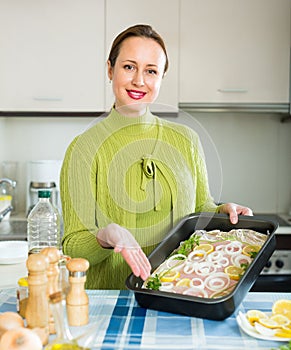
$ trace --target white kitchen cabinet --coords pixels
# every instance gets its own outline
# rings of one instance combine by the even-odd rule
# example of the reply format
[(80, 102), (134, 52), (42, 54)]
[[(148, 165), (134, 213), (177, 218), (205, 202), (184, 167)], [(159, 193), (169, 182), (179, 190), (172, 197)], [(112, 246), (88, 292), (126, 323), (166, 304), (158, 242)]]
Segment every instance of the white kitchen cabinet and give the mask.
[[(106, 56), (107, 58), (114, 38), (123, 30), (132, 25), (141, 23), (151, 25), (164, 39), (168, 53), (169, 59), (169, 69), (163, 80), (159, 96), (152, 109), (155, 111), (177, 111), (178, 105), (178, 65), (179, 33), (179, 0), (158, 0), (160, 1), (152, 0), (145, 1), (125, 0), (121, 1), (117, 0), (106, 0)], [(106, 109), (110, 108), (113, 102), (112, 89), (108, 81), (106, 87)]]
[(179, 101), (182, 103), (262, 103), (273, 104), (288, 103), (289, 99), (290, 31), (290, 0), (221, 0), (217, 1), (209, 0), (181, 0), (180, 19), (180, 61), (179, 84), (180, 88)]
[(0, 111), (103, 111), (105, 104), (104, 81), (105, 72), (104, 35), (104, 13), (105, 9), (104, 0), (52, 0), (22, 0), (0, 1)]

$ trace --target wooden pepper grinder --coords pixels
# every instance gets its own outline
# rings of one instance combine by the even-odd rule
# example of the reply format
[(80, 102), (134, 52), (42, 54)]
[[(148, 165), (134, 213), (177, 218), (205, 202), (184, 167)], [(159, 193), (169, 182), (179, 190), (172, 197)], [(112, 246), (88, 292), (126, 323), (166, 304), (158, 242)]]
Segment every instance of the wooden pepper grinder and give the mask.
[[(29, 255), (26, 264), (28, 271), (28, 282), (29, 294), (26, 309), (25, 316), (27, 323), (27, 328), (36, 328), (44, 334), (48, 334), (48, 330), (49, 310), (47, 296), (47, 270), (49, 263), (48, 258), (41, 254), (37, 253)], [(47, 341), (48, 339), (43, 340), (43, 346)]]
[[(55, 247), (49, 247), (42, 249), (40, 253), (46, 256), (48, 256), (47, 257), (49, 261), (49, 265), (47, 271), (47, 276), (48, 280), (47, 287), (47, 300), (49, 300), (49, 296), (56, 293), (60, 290), (59, 283), (59, 269), (58, 265), (60, 258), (60, 254), (59, 250)], [(50, 334), (54, 334), (56, 333), (55, 326), (54, 317), (49, 307), (49, 332)]]
[(69, 280), (70, 288), (66, 298), (66, 305), (67, 309), (68, 321), (70, 326), (77, 326), (86, 325), (89, 321), (89, 300), (88, 296), (85, 291), (86, 272), (89, 267), (89, 263), (86, 259), (80, 258), (73, 258), (66, 265), (69, 272)]

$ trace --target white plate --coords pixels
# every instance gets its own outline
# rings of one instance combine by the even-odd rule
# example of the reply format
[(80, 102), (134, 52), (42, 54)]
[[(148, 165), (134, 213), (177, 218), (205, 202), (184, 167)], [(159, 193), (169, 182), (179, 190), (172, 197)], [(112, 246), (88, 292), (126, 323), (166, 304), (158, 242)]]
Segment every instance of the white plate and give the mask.
[(236, 318), (238, 324), (241, 329), (247, 334), (252, 337), (265, 340), (278, 341), (283, 342), (287, 342), (291, 340), (291, 338), (286, 338), (274, 336), (270, 335), (271, 336), (263, 335), (261, 334), (256, 331), (255, 327), (251, 325), (248, 321), (246, 317), (246, 314), (244, 314), (241, 312), (240, 311)]
[(15, 264), (20, 263), (26, 260), (28, 256), (28, 242), (24, 241), (1, 241), (0, 244), (0, 264)]

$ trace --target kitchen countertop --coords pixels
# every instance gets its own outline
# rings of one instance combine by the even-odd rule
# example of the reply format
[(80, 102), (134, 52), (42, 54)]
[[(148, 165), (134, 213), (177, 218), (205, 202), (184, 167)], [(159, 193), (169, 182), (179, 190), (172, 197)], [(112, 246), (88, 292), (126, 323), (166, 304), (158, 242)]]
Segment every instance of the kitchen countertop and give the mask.
[[(24, 213), (21, 213), (17, 215), (12, 215), (9, 220), (3, 220), (0, 224), (0, 241), (9, 240), (27, 240), (27, 220)], [(273, 221), (278, 222), (279, 226), (275, 233), (282, 234), (291, 234), (291, 216), (287, 214), (282, 214), (260, 213), (256, 213), (256, 216), (264, 219)]]
[[(259, 309), (266, 312), (270, 311), (275, 300), (282, 299), (291, 299), (291, 293), (248, 293), (234, 314), (223, 321), (216, 321), (208, 320), (152, 310), (139, 307), (135, 300), (133, 292), (126, 290), (122, 291), (116, 290), (88, 290), (89, 302), (90, 325), (97, 325), (96, 336), (92, 349), (131, 350), (144, 349), (161, 350), (165, 349), (202, 350), (270, 350), (284, 344), (279, 342), (260, 340), (249, 336), (239, 329), (235, 316), (240, 311), (245, 312), (250, 309)], [(16, 311), (16, 289), (0, 289), (0, 312), (9, 311)], [(79, 330), (78, 334), (83, 333)]]

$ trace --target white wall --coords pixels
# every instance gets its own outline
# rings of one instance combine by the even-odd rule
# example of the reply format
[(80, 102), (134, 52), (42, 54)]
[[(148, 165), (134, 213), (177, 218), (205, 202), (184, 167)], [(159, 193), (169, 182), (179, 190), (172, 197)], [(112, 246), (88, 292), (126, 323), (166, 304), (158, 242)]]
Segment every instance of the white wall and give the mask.
[[(260, 114), (249, 114), (217, 113), (209, 114), (202, 113), (194, 115), (207, 130), (213, 140), (220, 158), (222, 167), (223, 181), (221, 201), (227, 202), (234, 201), (250, 206), (257, 212), (264, 212), (283, 213), (288, 212), (291, 206), (291, 123), (280, 123), (280, 115)], [(210, 183), (213, 189), (216, 185), (215, 176), (210, 172)], [(211, 155), (208, 161), (211, 165)]]
[[(199, 113), (190, 114), (182, 112), (181, 117), (173, 120), (188, 124), (202, 134), (202, 142), (204, 146), (209, 172), (210, 187), (214, 196), (217, 201), (233, 201), (250, 206), (257, 212), (287, 212), (291, 205), (291, 123), (280, 123), (280, 116), (267, 114)], [(19, 209), (25, 210), (26, 168), (26, 162), (30, 160), (57, 159), (63, 159), (65, 151), (71, 140), (78, 134), (87, 128), (93, 122), (95, 118), (40, 118), (9, 117), (0, 119), (0, 161), (11, 160), (20, 162), (20, 169), (18, 189), (19, 201)], [(222, 181), (222, 191), (220, 195), (221, 179)], [(219, 173), (222, 172), (222, 180)]]
[[(75, 136), (83, 131), (89, 125), (93, 118), (53, 118), (33, 117), (31, 118), (17, 117), (0, 118), (0, 145), (0, 161), (19, 161), (19, 167), (16, 177), (17, 183), (18, 207), (16, 211), (25, 212), (26, 208), (27, 174), (27, 162), (31, 160), (62, 160), (66, 149), (70, 142)], [(0, 166), (0, 176), (4, 176), (2, 170)]]
[(0, 118), (0, 159), (3, 159), (5, 155), (5, 140), (5, 119), (1, 118), (3, 119)]

